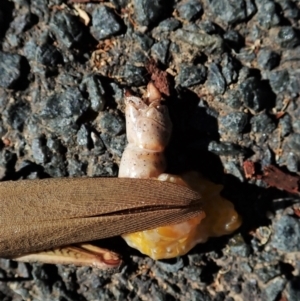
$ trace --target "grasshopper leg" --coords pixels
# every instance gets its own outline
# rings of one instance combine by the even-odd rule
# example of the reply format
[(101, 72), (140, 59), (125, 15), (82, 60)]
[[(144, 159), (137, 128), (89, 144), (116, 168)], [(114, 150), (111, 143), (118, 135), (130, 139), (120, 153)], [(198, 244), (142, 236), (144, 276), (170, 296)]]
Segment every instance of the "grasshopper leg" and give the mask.
[(119, 255), (109, 250), (92, 245), (88, 244), (77, 244), (75, 245), (67, 246), (40, 252), (25, 255), (16, 257), (11, 259), (24, 262), (37, 262), (53, 264), (60, 264), (67, 265), (72, 264), (76, 266), (88, 266), (97, 268), (102, 269), (115, 269), (121, 266), (122, 261)]

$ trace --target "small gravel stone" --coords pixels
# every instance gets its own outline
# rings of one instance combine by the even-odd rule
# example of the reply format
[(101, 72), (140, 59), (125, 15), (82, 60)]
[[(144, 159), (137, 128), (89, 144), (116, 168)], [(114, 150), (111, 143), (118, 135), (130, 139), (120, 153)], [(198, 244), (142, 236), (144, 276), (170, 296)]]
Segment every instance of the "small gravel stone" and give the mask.
[(170, 42), (171, 41), (167, 39), (162, 41), (161, 41), (154, 44), (151, 49), (151, 53), (153, 57), (154, 58), (164, 64), (166, 64), (168, 59), (168, 53)]
[(36, 60), (41, 63), (41, 64), (51, 66), (49, 67), (54, 67), (58, 64), (62, 63), (63, 61), (62, 55), (61, 54), (57, 49), (57, 48), (52, 45), (46, 44), (45, 44), (40, 47), (37, 47), (36, 52)]
[(260, 279), (261, 280), (265, 283), (269, 282), (272, 279), (281, 274), (281, 270), (279, 265), (267, 265), (263, 267), (255, 270), (255, 272)]
[(300, 223), (299, 219), (289, 216), (285, 215), (276, 220), (273, 221), (273, 225), (274, 233), (270, 243), (272, 247), (279, 249), (280, 251), (289, 252), (296, 252), (300, 250)]
[(279, 277), (276, 278), (269, 282), (262, 292), (262, 300), (271, 301), (279, 300), (277, 298), (280, 293), (281, 293), (285, 286), (287, 281), (286, 280), (286, 279)]
[(264, 108), (265, 101), (263, 95), (259, 82), (256, 78), (252, 77), (250, 77), (241, 83), (238, 88), (243, 101), (245, 105), (256, 112), (258, 112)]
[(234, 90), (228, 90), (225, 95), (223, 99), (224, 103), (225, 103), (232, 108), (237, 109), (241, 108), (242, 105), (241, 96), (239, 92), (240, 91)]
[(226, 142), (221, 142), (211, 141), (208, 146), (208, 150), (211, 152), (215, 153), (216, 155), (229, 156), (234, 156), (241, 155), (245, 153), (245, 150), (238, 145), (232, 143)]
[(228, 30), (223, 36), (224, 39), (229, 45), (231, 47), (237, 51), (241, 48), (243, 44), (243, 40), (242, 37), (237, 31), (233, 30)]
[(21, 62), (22, 58), (20, 55), (16, 54), (5, 53), (0, 51), (0, 86), (6, 88), (13, 88), (21, 77)]
[(280, 70), (278, 71), (273, 71), (269, 72), (268, 77), (272, 90), (276, 93), (280, 93), (286, 91), (289, 84), (289, 74), (287, 70)]
[(114, 35), (118, 34), (123, 29), (123, 25), (121, 19), (120, 21), (113, 9), (103, 5), (98, 6), (93, 12), (92, 16), (93, 24), (91, 28), (91, 32), (96, 39), (98, 40), (105, 39)]
[(181, 18), (185, 20), (190, 21), (200, 15), (201, 12), (202, 14), (202, 7), (200, 2), (198, 1), (200, 0), (189, 0), (187, 1), (181, 2), (176, 6), (177, 10), (180, 17)]
[(187, 64), (181, 64), (179, 67), (179, 73), (177, 77), (176, 76), (176, 81), (177, 85), (181, 85), (183, 87), (189, 87), (197, 84), (202, 83), (205, 81), (207, 74), (206, 69), (205, 67), (201, 65), (195, 66)]
[(137, 32), (132, 34), (134, 39), (138, 44), (144, 51), (148, 51), (151, 48), (154, 43), (154, 39), (147, 35), (148, 34), (144, 34)]
[(100, 123), (101, 128), (109, 133), (113, 135), (117, 135), (125, 131), (125, 123), (123, 119), (110, 113), (105, 111), (101, 114)]
[(42, 109), (41, 116), (44, 118), (50, 119), (62, 117), (64, 118), (73, 117), (76, 119), (84, 113), (89, 107), (89, 102), (85, 99), (83, 97), (81, 93), (77, 87), (68, 88), (64, 93), (59, 94), (55, 94), (51, 96), (46, 100), (44, 108)]
[(280, 59), (280, 55), (277, 53), (268, 49), (262, 49), (258, 52), (257, 61), (260, 67), (264, 70), (271, 70), (279, 65)]
[(271, 133), (276, 127), (271, 118), (264, 113), (260, 114), (259, 114), (252, 117), (250, 122), (252, 127), (253, 132), (260, 133)]
[(224, 48), (224, 46), (223, 39), (218, 35), (210, 35), (206, 33), (201, 32), (199, 27), (199, 29), (187, 30), (183, 29), (179, 29), (175, 31), (174, 35), (174, 39), (175, 41), (179, 40), (186, 43), (190, 45), (197, 46), (198, 50), (210, 53), (222, 53)]
[(229, 85), (232, 83), (237, 81), (238, 77), (238, 63), (230, 56), (225, 54), (221, 64), (222, 64), (222, 73), (227, 85)]
[(215, 95), (224, 93), (226, 89), (226, 82), (217, 64), (211, 63), (208, 70), (208, 76), (207, 81), (206, 83), (211, 94)]
[(164, 15), (165, 9), (166, 11), (166, 6), (163, 0), (134, 0), (133, 2), (134, 8), (135, 18), (138, 23), (143, 26), (146, 26), (153, 25), (162, 19)]
[(264, 0), (265, 1), (258, 2), (258, 10), (257, 17), (259, 24), (265, 28), (269, 29), (271, 27), (275, 26), (279, 24), (281, 20), (280, 16), (280, 12), (278, 12), (278, 5), (272, 1)]
[(35, 20), (34, 15), (31, 13), (30, 12), (27, 7), (23, 7), (19, 13), (10, 25), (10, 28), (12, 28), (15, 34), (19, 34), (25, 31), (31, 27), (34, 24)]
[(140, 86), (146, 83), (146, 77), (145, 79), (146, 72), (145, 68), (141, 67), (138, 67), (134, 65), (128, 63), (125, 65), (124, 74), (124, 79), (125, 79), (128, 86)]
[(114, 137), (106, 133), (102, 133), (100, 136), (107, 149), (113, 154), (120, 158), (121, 158), (122, 155), (124, 151), (125, 147), (127, 143), (126, 136), (125, 134)]
[(103, 111), (105, 107), (106, 102), (105, 91), (101, 82), (101, 81), (100, 77), (95, 74), (94, 74), (87, 76), (83, 81), (83, 85), (85, 85), (89, 94), (89, 98), (91, 103), (91, 108), (96, 112)]
[(167, 31), (167, 32), (176, 30), (180, 25), (181, 24), (177, 19), (173, 18), (168, 18), (159, 23), (158, 28), (161, 31)]
[(299, 154), (300, 154), (300, 134), (298, 133), (294, 133), (290, 135), (287, 140), (288, 142), (288, 144), (291, 149)]
[(286, 165), (289, 171), (294, 172), (299, 172), (300, 170), (300, 161), (298, 156), (292, 152), (289, 152), (287, 155)]
[(83, 146), (85, 146), (87, 148), (89, 144), (89, 131), (86, 125), (81, 125), (78, 132), (77, 133), (77, 144)]
[(45, 163), (47, 160), (47, 148), (45, 144), (45, 139), (41, 138), (37, 138), (33, 139), (31, 148), (33, 157), (36, 163), (41, 164)]
[(53, 32), (58, 40), (64, 45), (68, 48), (75, 46), (80, 44), (84, 37), (83, 25), (80, 21), (79, 18), (67, 13), (63, 11), (57, 11), (53, 16), (49, 24), (50, 28)]
[(8, 106), (8, 107), (4, 113), (4, 115), (6, 118), (7, 123), (14, 129), (17, 130), (22, 131), (30, 113), (31, 112), (29, 104), (26, 102), (21, 100), (15, 102)]
[(234, 133), (242, 133), (248, 123), (248, 117), (246, 113), (240, 112), (232, 112), (224, 116), (220, 116), (219, 119), (219, 124), (223, 127), (228, 131)]
[(285, 26), (278, 28), (273, 28), (275, 29), (270, 31), (270, 36), (274, 36), (274, 38), (275, 42), (279, 44), (279, 46), (285, 49), (290, 49), (294, 48), (299, 45), (300, 45), (300, 36), (299, 31), (294, 28), (290, 26)]
[(296, 2), (295, 2), (288, 0), (281, 0), (279, 1), (278, 1), (283, 11), (284, 15), (285, 18), (298, 19), (299, 19), (300, 15), (300, 8), (298, 8)]
[[(227, 174), (231, 174), (232, 175), (236, 178), (240, 180), (240, 182), (244, 182), (245, 178), (240, 166), (236, 163), (232, 161), (230, 161), (225, 163), (224, 164), (224, 170), (225, 170)], [(246, 246), (242, 247), (238, 249), (242, 252), (245, 250)]]
[(244, 20), (249, 16), (254, 13), (255, 9), (256, 9), (252, 1), (237, 0), (235, 1), (226, 0), (222, 1), (214, 0), (209, 0), (208, 2), (214, 14), (224, 21), (230, 24), (232, 24), (243, 21)]
[(284, 137), (289, 135), (292, 131), (292, 122), (291, 118), (289, 114), (285, 114), (282, 118), (280, 118), (279, 122), (279, 126), (281, 130), (281, 136)]
[(228, 244), (230, 248), (230, 252), (237, 255), (241, 257), (247, 257), (250, 255), (251, 249), (250, 251), (250, 246), (246, 244), (243, 238), (240, 234), (236, 234), (232, 239), (231, 238)]

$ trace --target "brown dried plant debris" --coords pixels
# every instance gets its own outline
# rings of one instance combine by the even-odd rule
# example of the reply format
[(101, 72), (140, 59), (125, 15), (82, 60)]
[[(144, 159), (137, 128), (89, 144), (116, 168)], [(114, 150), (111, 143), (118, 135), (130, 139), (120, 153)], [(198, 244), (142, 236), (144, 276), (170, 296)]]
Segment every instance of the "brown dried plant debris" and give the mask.
[(243, 167), (245, 175), (246, 178), (249, 179), (253, 178), (253, 176), (254, 176), (256, 172), (255, 171), (255, 166), (254, 162), (250, 161), (251, 160), (247, 160), (243, 162)]
[(294, 194), (299, 193), (299, 187), (300, 177), (296, 175), (291, 175), (284, 172), (278, 168), (272, 165), (271, 165), (264, 167), (264, 172), (262, 176), (262, 180), (266, 182), (269, 186), (277, 188)]
[(160, 92), (161, 93), (166, 96), (170, 96), (170, 87), (169, 76), (167, 72), (162, 70), (158, 68), (156, 63), (154, 60), (150, 60), (148, 64), (147, 63), (146, 68), (148, 72), (151, 76), (151, 80), (152, 80), (155, 86)]

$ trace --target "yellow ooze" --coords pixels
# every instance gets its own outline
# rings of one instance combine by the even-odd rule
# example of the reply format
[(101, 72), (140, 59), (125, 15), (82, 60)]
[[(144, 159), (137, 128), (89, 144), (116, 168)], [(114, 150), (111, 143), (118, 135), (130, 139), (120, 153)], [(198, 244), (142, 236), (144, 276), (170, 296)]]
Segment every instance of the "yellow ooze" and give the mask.
[(241, 219), (235, 210), (233, 204), (219, 195), (223, 187), (215, 184), (205, 179), (196, 172), (189, 172), (180, 176), (176, 176), (168, 174), (163, 174), (159, 176), (158, 180), (173, 182), (177, 184), (186, 185), (200, 193), (203, 201), (203, 213), (196, 217), (185, 222), (179, 224), (156, 228), (156, 229), (139, 232), (123, 235), (123, 237), (129, 246), (137, 249), (142, 253), (147, 255), (154, 259), (162, 259), (171, 258), (183, 255), (193, 248), (196, 244), (207, 241), (208, 237), (216, 237), (232, 233), (241, 225)]

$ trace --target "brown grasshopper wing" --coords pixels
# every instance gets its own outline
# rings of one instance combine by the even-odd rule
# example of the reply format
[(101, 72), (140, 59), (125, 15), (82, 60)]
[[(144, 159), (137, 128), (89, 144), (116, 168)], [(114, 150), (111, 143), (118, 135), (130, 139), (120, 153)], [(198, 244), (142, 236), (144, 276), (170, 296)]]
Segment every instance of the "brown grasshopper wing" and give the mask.
[(147, 179), (109, 178), (88, 178), (68, 179), (27, 180), (12, 182), (0, 182), (0, 257), (13, 257), (25, 254), (54, 248), (62, 246), (116, 236), (123, 234), (145, 230), (169, 224), (181, 222), (192, 218), (201, 212), (200, 195), (189, 188), (171, 183)]

